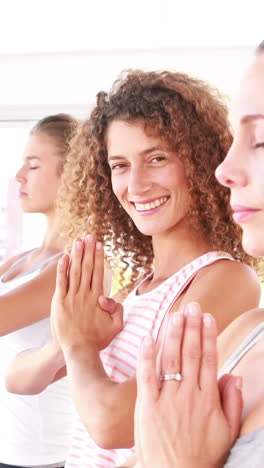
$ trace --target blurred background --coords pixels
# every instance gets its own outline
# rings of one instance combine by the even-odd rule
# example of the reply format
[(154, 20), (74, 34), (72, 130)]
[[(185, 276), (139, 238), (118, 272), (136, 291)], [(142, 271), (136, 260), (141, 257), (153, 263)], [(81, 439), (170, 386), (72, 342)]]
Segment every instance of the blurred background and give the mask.
[(0, 154), (1, 160), (0, 183), (0, 258), (6, 258), (20, 250), (37, 245), (43, 231), (43, 221), (40, 215), (22, 215), (17, 197), (14, 176), (21, 162), (21, 155), (30, 127), (40, 118), (52, 113), (66, 112), (81, 118), (87, 116), (99, 90), (107, 90), (123, 68), (136, 68), (160, 70), (165, 69), (183, 71), (205, 79), (224, 93), (228, 101), (232, 98), (244, 68), (248, 65), (255, 47), (263, 38), (263, 25), (262, 2), (257, 0), (246, 2), (235, 0), (209, 1), (179, 0), (44, 0), (1, 0), (0, 5)]

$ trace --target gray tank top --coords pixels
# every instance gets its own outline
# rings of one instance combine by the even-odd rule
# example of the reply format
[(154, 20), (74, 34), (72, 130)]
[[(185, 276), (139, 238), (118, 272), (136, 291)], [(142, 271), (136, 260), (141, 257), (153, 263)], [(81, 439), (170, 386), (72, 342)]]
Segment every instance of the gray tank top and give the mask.
[[(264, 426), (251, 433), (237, 439), (229, 454), (228, 458), (223, 468), (264, 468)], [(262, 322), (252, 331), (237, 349), (226, 362), (220, 370), (219, 377), (224, 374), (231, 372), (233, 369), (248, 351), (264, 337), (264, 322)]]

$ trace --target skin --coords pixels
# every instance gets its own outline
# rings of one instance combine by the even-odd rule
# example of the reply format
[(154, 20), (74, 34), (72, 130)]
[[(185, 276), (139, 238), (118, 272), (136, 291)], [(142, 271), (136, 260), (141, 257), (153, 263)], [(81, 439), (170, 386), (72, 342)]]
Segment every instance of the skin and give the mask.
[[(96, 443), (106, 449), (118, 447), (131, 447), (134, 443), (134, 430), (133, 423), (136, 394), (136, 379), (132, 378), (120, 384), (109, 379), (103, 367), (100, 357), (99, 350), (109, 342), (120, 326), (120, 317), (114, 321), (114, 315), (107, 318), (100, 304), (101, 299), (103, 258), (98, 257), (95, 239), (86, 239), (81, 242), (81, 247), (77, 249), (77, 242), (71, 254), (71, 262), (68, 258), (58, 271), (58, 279), (52, 309), (52, 314), (55, 332), (65, 358), (73, 399), (87, 429)], [(153, 289), (187, 263), (211, 249), (206, 240), (188, 229), (187, 215), (190, 201), (187, 182), (182, 165), (177, 156), (162, 146), (158, 138), (146, 134), (141, 125), (115, 121), (109, 127), (107, 134), (107, 145), (109, 164), (111, 168), (113, 192), (141, 231), (152, 236), (155, 259), (155, 271), (153, 276), (140, 287), (138, 293), (142, 294)], [(246, 302), (251, 307), (255, 306), (259, 299), (259, 289), (255, 275), (250, 268), (242, 264), (223, 260), (201, 271), (172, 307), (171, 312), (182, 310), (187, 303), (198, 299), (205, 311), (211, 310), (216, 319), (221, 330), (233, 319), (242, 313)], [(133, 203), (158, 199), (167, 201), (151, 214), (143, 215)], [(42, 379), (43, 387), (57, 378), (60, 370), (59, 359), (57, 368), (53, 368), (48, 378)], [(95, 294), (90, 279), (98, 275), (100, 286), (96, 291), (99, 306), (95, 306)], [(165, 330), (165, 324), (161, 329), (157, 345), (162, 347)], [(224, 315), (225, 298), (230, 297), (229, 309)], [(70, 286), (77, 281), (75, 277), (79, 278), (77, 288)], [(239, 294), (232, 294), (235, 290), (240, 290)], [(104, 331), (105, 340), (101, 337)], [(82, 280), (88, 276), (87, 282)]]
[[(153, 241), (158, 242), (164, 237), (168, 237), (172, 230), (174, 236), (180, 236), (180, 232), (172, 229), (176, 224), (187, 231), (187, 215), (190, 204), (190, 197), (188, 191), (188, 186), (182, 162), (168, 149), (161, 143), (159, 137), (148, 137), (141, 126), (120, 121), (114, 121), (109, 127), (107, 134), (108, 159), (111, 170), (113, 191), (125, 210), (133, 220), (139, 230), (146, 235), (152, 235)], [(162, 203), (156, 209), (156, 213), (150, 214), (143, 210), (145, 203)], [(127, 141), (134, 142), (128, 148)]]
[[(45, 214), (47, 221), (47, 229), (41, 247), (29, 253), (26, 259), (9, 272), (10, 267), (20, 258), (24, 256), (25, 252), (9, 260), (0, 267), (0, 275), (6, 274), (5, 281), (11, 280), (15, 277), (30, 271), (42, 261), (50, 256), (59, 252), (63, 249), (63, 243), (58, 236), (59, 223), (55, 214), (55, 200), (60, 180), (58, 169), (58, 157), (55, 144), (53, 139), (42, 133), (30, 136), (24, 152), (22, 166), (16, 176), (19, 187), (19, 193), (23, 212), (39, 212)], [(54, 288), (56, 273), (56, 260), (44, 267), (37, 277), (8, 293), (0, 296), (0, 313), (1, 317), (0, 334), (5, 334), (31, 324), (49, 315), (50, 304)]]
[(45, 214), (54, 216), (54, 201), (56, 200), (57, 192), (60, 180), (60, 172), (58, 166), (60, 156), (58, 156), (58, 149), (54, 139), (43, 133), (40, 133), (31, 135), (25, 147), (23, 157), (23, 164), (16, 174), (16, 178), (19, 184), (19, 195), (23, 212), (42, 212)]
[[(182, 342), (178, 345), (168, 337), (162, 358), (164, 373), (171, 373), (173, 365), (175, 372), (181, 369), (184, 377), (181, 383), (171, 381), (162, 383), (160, 389), (157, 385), (155, 348), (151, 342), (143, 345), (139, 363), (138, 382), (138, 395), (135, 418), (135, 426), (137, 457), (127, 462), (126, 466), (140, 468), (151, 466), (156, 468), (161, 467), (189, 468), (190, 466), (211, 468), (216, 467), (222, 468), (229, 450), (236, 438), (251, 433), (264, 425), (264, 406), (263, 402), (264, 388), (263, 379), (259, 379), (259, 369), (263, 366), (264, 354), (264, 344), (262, 340), (246, 354), (233, 371), (234, 376), (229, 375), (223, 389), (221, 382), (217, 386), (216, 371), (216, 344), (215, 335), (211, 337), (210, 349), (206, 344), (205, 328), (200, 326), (201, 332), (197, 355), (197, 339), (191, 342), (189, 326), (190, 314), (181, 336)], [(263, 185), (264, 169), (264, 53), (256, 57), (243, 81), (232, 111), (234, 122), (234, 141), (224, 161), (215, 172), (220, 182), (230, 188), (234, 218), (243, 229), (243, 246), (251, 255), (264, 256), (264, 189)], [(231, 323), (221, 334), (218, 339), (219, 367), (223, 364), (255, 326), (264, 321), (264, 310), (258, 309), (245, 313)], [(240, 388), (240, 381), (236, 375), (243, 376), (242, 394), (244, 407), (239, 428), (240, 414), (242, 410)], [(210, 396), (203, 401), (203, 405), (197, 408), (197, 394), (201, 396)], [(201, 381), (202, 375), (207, 375), (207, 385), (203, 388)], [(186, 369), (191, 364), (192, 373), (187, 372), (187, 377), (185, 382)], [(181, 404), (181, 389), (184, 394), (184, 403)], [(197, 382), (197, 366), (199, 370), (200, 382)], [(186, 423), (189, 437), (186, 445)], [(168, 404), (176, 409), (168, 412)], [(174, 333), (172, 325), (168, 334)], [(190, 408), (195, 408), (190, 417)], [(180, 332), (179, 325), (174, 331)], [(210, 316), (211, 328), (213, 320)], [(211, 437), (217, 433), (217, 437)]]

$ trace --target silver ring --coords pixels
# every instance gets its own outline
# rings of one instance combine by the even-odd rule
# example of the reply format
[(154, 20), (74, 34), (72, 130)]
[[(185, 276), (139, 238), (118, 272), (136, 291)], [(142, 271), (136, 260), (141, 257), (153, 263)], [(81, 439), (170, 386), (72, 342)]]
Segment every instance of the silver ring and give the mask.
[(175, 380), (179, 382), (183, 379), (181, 378), (183, 378), (181, 373), (178, 372), (174, 374), (165, 374), (160, 376), (160, 381)]

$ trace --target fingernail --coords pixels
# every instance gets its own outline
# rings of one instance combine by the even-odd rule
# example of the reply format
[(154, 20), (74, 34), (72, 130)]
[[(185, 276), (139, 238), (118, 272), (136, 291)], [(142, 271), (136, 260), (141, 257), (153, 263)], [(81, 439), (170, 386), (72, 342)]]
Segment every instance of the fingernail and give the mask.
[(63, 267), (65, 263), (65, 257), (63, 256), (64, 257), (60, 258), (58, 263), (60, 267)]
[(205, 313), (204, 315), (203, 313), (203, 322), (206, 328), (210, 328), (212, 324), (212, 316), (209, 314)]
[(94, 239), (93, 235), (89, 234), (88, 233), (85, 237), (85, 240), (90, 243), (91, 243), (95, 240)]
[(143, 339), (143, 343), (144, 347), (150, 347), (152, 344), (153, 340), (151, 336), (152, 335), (146, 335)]
[(78, 251), (79, 250), (82, 248), (83, 244), (81, 239), (76, 239), (75, 242), (75, 247)]
[(102, 248), (102, 243), (100, 242), (96, 242), (96, 248), (97, 250), (101, 250)]
[(187, 311), (188, 315), (195, 317), (196, 316), (200, 313), (200, 307), (198, 303), (192, 302), (187, 305)]
[(183, 317), (182, 313), (178, 312), (174, 312), (176, 313), (173, 313), (172, 320), (172, 324), (176, 326), (180, 325), (182, 323)]
[(235, 378), (235, 385), (237, 389), (241, 391), (242, 390), (243, 382), (243, 378), (240, 376), (239, 376)]

